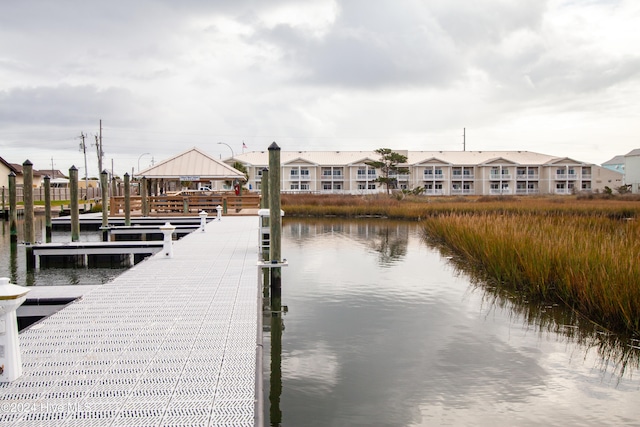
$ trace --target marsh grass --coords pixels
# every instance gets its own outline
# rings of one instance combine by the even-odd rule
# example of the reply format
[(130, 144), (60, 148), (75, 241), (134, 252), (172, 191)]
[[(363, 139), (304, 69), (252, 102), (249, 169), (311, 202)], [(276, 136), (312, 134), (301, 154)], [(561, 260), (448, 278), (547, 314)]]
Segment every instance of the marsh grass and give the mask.
[(526, 197), (434, 198), (418, 197), (391, 198), (384, 196), (346, 196), (282, 195), (282, 206), (287, 216), (335, 216), (352, 218), (372, 216), (422, 221), (426, 238), (445, 245), (497, 283), (514, 289), (528, 297), (562, 302), (608, 329), (640, 335), (640, 202), (632, 198), (582, 198), (573, 196), (551, 197)]
[(640, 254), (640, 223), (636, 220), (613, 219), (606, 215), (587, 216), (567, 215), (544, 215), (537, 213), (521, 213), (509, 215), (489, 213), (483, 215), (455, 214), (427, 218), (422, 225), (428, 237), (442, 243), (459, 255), (482, 270), (497, 283), (513, 288), (531, 297), (552, 300), (560, 300), (605, 327), (614, 330), (640, 334), (640, 269), (638, 265)]

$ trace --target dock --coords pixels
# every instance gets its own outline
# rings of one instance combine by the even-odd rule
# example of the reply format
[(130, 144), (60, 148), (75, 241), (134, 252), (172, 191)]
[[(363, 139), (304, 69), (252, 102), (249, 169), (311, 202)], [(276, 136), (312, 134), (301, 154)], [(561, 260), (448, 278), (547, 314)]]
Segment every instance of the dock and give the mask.
[(262, 324), (261, 299), (262, 293), (258, 271), (258, 216), (237, 216), (207, 223), (206, 232), (196, 231), (173, 243), (173, 257), (167, 258), (161, 252), (134, 266), (111, 282), (89, 290), (81, 298), (20, 333), (23, 375), (13, 382), (0, 384), (0, 424), (12, 426), (262, 426), (261, 356)]
[[(64, 264), (74, 266), (90, 266), (92, 262), (96, 264), (101, 257), (117, 257), (121, 262), (125, 262), (129, 265), (133, 265), (145, 258), (161, 251), (163, 247), (163, 241), (121, 241), (113, 242), (109, 241), (107, 242), (77, 242), (49, 243), (39, 244), (31, 246), (32, 253), (35, 260), (35, 268), (38, 269), (42, 266), (55, 261), (59, 264)], [(43, 262), (43, 260), (48, 260), (48, 262)]]
[[(195, 214), (190, 216), (165, 216), (143, 217), (131, 217), (131, 226), (137, 226), (156, 227), (168, 222), (175, 226), (193, 226), (198, 227), (200, 224), (200, 217)], [(80, 225), (80, 230), (91, 231), (101, 230), (102, 224), (102, 215), (99, 213), (87, 213), (80, 215), (79, 221)], [(71, 231), (71, 222), (69, 217), (57, 217), (52, 219), (52, 231)], [(125, 227), (125, 217), (120, 217), (108, 216), (108, 227)], [(214, 217), (209, 216), (208, 221), (212, 221)]]

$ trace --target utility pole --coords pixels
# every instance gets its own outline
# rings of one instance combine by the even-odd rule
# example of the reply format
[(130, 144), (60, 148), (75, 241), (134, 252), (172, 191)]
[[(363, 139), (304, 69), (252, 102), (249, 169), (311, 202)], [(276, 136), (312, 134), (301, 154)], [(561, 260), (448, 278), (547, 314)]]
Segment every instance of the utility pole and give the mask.
[(85, 199), (84, 207), (84, 211), (86, 214), (87, 210), (88, 187), (88, 175), (87, 162), (86, 149), (85, 138), (86, 136), (82, 131), (80, 136), (81, 140), (81, 144), (80, 147), (83, 152), (84, 156), (85, 179), (85, 194), (84, 201)]
[(100, 173), (102, 173), (103, 169), (102, 161), (103, 159), (104, 154), (102, 144), (102, 122), (100, 119), (99, 124), (99, 134), (95, 136), (96, 145), (98, 161), (98, 165)]
[(466, 151), (466, 128), (463, 128), (463, 151)]

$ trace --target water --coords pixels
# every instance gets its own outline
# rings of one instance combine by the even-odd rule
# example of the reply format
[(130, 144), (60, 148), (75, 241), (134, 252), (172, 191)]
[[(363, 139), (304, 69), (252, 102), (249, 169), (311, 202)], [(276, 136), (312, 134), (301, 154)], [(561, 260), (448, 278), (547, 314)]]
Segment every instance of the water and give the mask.
[[(9, 221), (1, 221), (2, 227), (2, 241), (0, 245), (0, 277), (9, 277), (12, 283), (24, 286), (78, 285), (100, 285), (108, 282), (123, 272), (127, 268), (71, 268), (63, 269), (57, 268), (28, 271), (26, 267), (26, 251), (23, 243), (24, 227), (23, 221), (20, 217), (17, 224), (18, 238), (18, 245), (10, 246), (10, 226)], [(44, 216), (38, 214), (35, 218), (36, 241), (44, 242)], [(71, 233), (67, 232), (52, 232), (52, 242), (71, 242)], [(90, 232), (82, 231), (80, 235), (80, 241), (101, 241), (101, 234), (97, 232)]]
[(265, 340), (265, 415), (268, 425), (299, 426), (493, 426), (640, 425), (640, 378), (637, 342), (609, 336), (565, 309), (550, 304), (530, 305), (516, 296), (500, 294), (465, 274), (448, 259), (422, 241), (417, 224), (382, 221), (304, 221), (284, 219), (282, 254), (289, 262), (282, 275), (282, 304), (289, 308), (283, 318), (284, 330), (279, 337), (276, 318)]

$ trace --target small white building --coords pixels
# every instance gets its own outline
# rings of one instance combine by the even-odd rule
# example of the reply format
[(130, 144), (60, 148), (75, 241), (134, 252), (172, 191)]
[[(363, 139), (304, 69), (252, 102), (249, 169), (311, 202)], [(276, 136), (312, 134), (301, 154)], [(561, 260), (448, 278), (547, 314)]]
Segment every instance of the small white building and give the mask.
[(631, 189), (632, 193), (636, 194), (640, 194), (640, 149), (635, 149), (630, 152), (624, 156), (624, 162), (625, 184), (631, 185)]
[(232, 190), (234, 181), (244, 182), (245, 178), (243, 173), (196, 148), (193, 148), (170, 158), (162, 161), (151, 167), (137, 173), (138, 178), (144, 177), (150, 180), (153, 194), (167, 193), (188, 190), (200, 190), (204, 189), (219, 192)]

